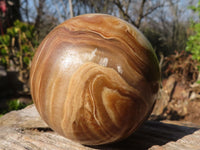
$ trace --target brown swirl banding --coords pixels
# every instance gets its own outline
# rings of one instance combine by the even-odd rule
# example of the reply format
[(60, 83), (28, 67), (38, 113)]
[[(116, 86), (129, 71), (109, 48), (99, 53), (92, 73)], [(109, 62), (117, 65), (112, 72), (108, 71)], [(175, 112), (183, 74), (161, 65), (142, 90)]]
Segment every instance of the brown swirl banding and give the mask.
[(143, 35), (132, 26), (125, 22), (117, 18), (106, 15), (89, 15), (91, 14), (73, 18), (67, 21), (55, 28), (43, 41), (36, 52), (32, 62), (30, 77), (31, 93), (35, 104), (42, 118), (56, 131), (62, 135), (79, 142), (85, 144), (93, 145), (107, 143), (123, 138), (132, 133), (135, 129), (144, 119), (146, 115), (150, 112), (155, 101), (155, 96), (159, 88), (160, 71), (158, 66), (158, 62), (150, 44), (143, 36)]
[[(101, 66), (94, 63), (85, 63), (73, 74), (69, 84), (69, 88), (63, 109), (64, 113), (62, 124), (62, 128), (65, 136), (76, 141), (86, 144), (90, 141), (94, 144), (98, 144), (103, 141), (107, 142), (111, 142), (117, 139), (124, 137), (131, 130), (136, 127), (138, 123), (140, 123), (143, 117), (148, 113), (146, 107), (147, 107), (143, 99), (139, 96), (139, 92), (135, 89), (128, 85), (117, 72), (113, 69)], [(138, 113), (142, 110), (143, 115)]]
[[(63, 27), (71, 31), (79, 33), (82, 32), (91, 32), (99, 35), (104, 39), (108, 40), (109, 39), (116, 39), (120, 44), (127, 45), (126, 48), (122, 48), (123, 51), (127, 53), (132, 57), (136, 59), (136, 58), (140, 60), (140, 64), (141, 66), (144, 62), (146, 66), (144, 66), (141, 71), (147, 72), (144, 74), (148, 79), (152, 80), (152, 78), (156, 81), (159, 77), (159, 69), (157, 64), (158, 62), (151, 46), (151, 45), (145, 37), (133, 26), (122, 20), (118, 18), (114, 18), (108, 15), (94, 14), (87, 14), (89, 15), (84, 15), (74, 18), (73, 17), (70, 21), (66, 21), (58, 27)], [(149, 65), (149, 70), (145, 67)], [(151, 71), (151, 75), (149, 74)], [(113, 46), (115, 45), (114, 43)]]

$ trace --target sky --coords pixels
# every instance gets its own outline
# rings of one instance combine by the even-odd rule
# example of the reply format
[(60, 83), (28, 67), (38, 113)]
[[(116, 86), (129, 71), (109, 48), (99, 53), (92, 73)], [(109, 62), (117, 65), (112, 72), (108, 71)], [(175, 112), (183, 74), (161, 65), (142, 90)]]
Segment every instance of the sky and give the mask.
[[(61, 23), (67, 19), (69, 15), (70, 14), (66, 14), (70, 11), (69, 10), (65, 11), (61, 11), (64, 5), (68, 10), (68, 0), (64, 0), (65, 1), (66, 1), (65, 5), (64, 3), (58, 3), (62, 1), (64, 1), (62, 0), (46, 0), (48, 4), (48, 8), (46, 10), (57, 18), (58, 18), (59, 23)], [(195, 16), (192, 12), (192, 11), (188, 9), (188, 7), (190, 4), (190, 0), (178, 0), (178, 8), (179, 7), (180, 7), (182, 11), (178, 12), (181, 13), (181, 18), (178, 18), (182, 20), (186, 20), (189, 19), (187, 18), (192, 16), (192, 14), (193, 14), (195, 19)], [(36, 9), (34, 5), (34, 1), (36, 1), (37, 5), (39, 4), (39, 0), (28, 0), (29, 14), (29, 21), (33, 23), (37, 15), (37, 13)], [(166, 9), (165, 7), (166, 15), (168, 18), (173, 17), (172, 8), (171, 10), (168, 6)], [(198, 0), (193, 0), (192, 3), (194, 4), (192, 5), (197, 4)], [(23, 13), (22, 17), (24, 21), (28, 21), (27, 20)], [(22, 7), (25, 7), (25, 5), (22, 5)]]

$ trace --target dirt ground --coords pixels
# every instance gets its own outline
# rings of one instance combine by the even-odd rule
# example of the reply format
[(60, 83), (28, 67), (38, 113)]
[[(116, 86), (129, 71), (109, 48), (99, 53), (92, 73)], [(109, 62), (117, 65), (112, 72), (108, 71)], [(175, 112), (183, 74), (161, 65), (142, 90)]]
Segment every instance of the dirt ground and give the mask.
[(200, 80), (200, 76), (199, 69), (200, 63), (192, 59), (192, 56), (184, 51), (180, 52), (177, 52), (173, 55), (164, 58), (163, 63), (160, 64), (162, 69), (162, 78), (161, 87), (153, 113), (151, 118), (157, 120), (167, 120), (186, 121), (198, 124), (200, 124), (200, 83), (198, 83)]
[(199, 84), (195, 82), (192, 84), (190, 84), (179, 81), (175, 75), (171, 75), (171, 76), (163, 81), (162, 88), (159, 94), (158, 99), (154, 108), (152, 115), (153, 120), (168, 120), (185, 121), (194, 123), (200, 125), (200, 84)]

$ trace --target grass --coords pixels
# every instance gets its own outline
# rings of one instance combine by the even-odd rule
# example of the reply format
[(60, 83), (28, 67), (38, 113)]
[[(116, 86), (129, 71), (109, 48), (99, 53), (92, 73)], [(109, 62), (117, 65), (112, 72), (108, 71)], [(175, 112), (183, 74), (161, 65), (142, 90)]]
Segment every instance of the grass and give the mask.
[(30, 104), (25, 104), (21, 102), (20, 101), (19, 99), (15, 99), (10, 101), (7, 103), (7, 108), (3, 110), (2, 109), (0, 113), (0, 117), (1, 117), (5, 114), (11, 111), (15, 110), (19, 110), (24, 108)]

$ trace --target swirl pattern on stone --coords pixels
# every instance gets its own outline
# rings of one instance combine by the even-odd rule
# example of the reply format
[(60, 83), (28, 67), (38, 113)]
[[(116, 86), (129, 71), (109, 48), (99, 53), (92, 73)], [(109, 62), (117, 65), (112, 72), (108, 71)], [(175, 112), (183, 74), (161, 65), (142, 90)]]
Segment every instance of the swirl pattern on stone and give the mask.
[(100, 14), (86, 14), (70, 19), (61, 24), (51, 31), (42, 42), (38, 48), (33, 59), (31, 68), (30, 79), (31, 94), (34, 102), (41, 116), (52, 129), (69, 139), (88, 145), (97, 145), (109, 143), (123, 139), (132, 134), (147, 117), (151, 113), (159, 87), (160, 72), (156, 56), (150, 44), (147, 40), (135, 27), (120, 19), (112, 16)]

